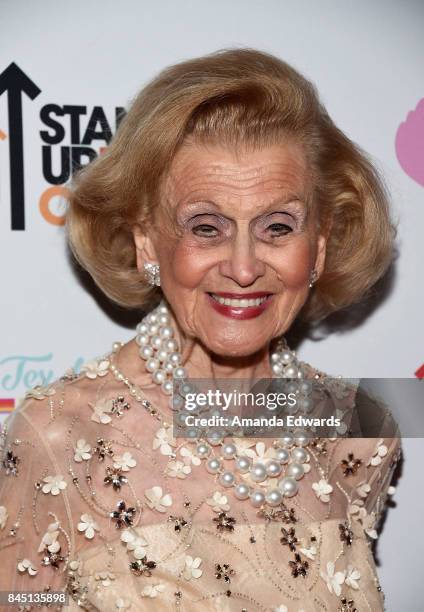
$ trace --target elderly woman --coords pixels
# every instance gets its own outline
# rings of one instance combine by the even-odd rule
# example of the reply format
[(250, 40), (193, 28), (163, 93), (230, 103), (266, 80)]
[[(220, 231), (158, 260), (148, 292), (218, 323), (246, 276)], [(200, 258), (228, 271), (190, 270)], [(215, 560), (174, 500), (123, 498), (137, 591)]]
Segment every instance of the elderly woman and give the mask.
[(228, 436), (176, 438), (172, 422), (177, 397), (172, 381), (238, 379), (249, 383), (259, 379), (290, 378), (306, 394), (313, 380), (326, 389), (343, 415), (354, 389), (300, 361), (283, 339), (297, 317), (314, 322), (359, 301), (385, 272), (391, 260), (394, 234), (382, 181), (362, 151), (336, 127), (321, 104), (313, 85), (286, 63), (270, 55), (250, 49), (227, 50), (169, 67), (138, 94), (106, 152), (77, 175), (67, 218), (70, 245), (76, 257), (110, 299), (124, 307), (141, 309), (145, 314), (134, 339), (85, 364), (80, 373), (69, 371), (52, 385), (31, 390), (6, 426), (0, 491), (2, 539), (1, 591), (37, 591), (59, 608), (66, 592), (70, 609), (108, 610), (274, 610), (292, 612), (382, 610), (384, 597), (378, 581), (371, 548), (400, 449), (398, 438), (326, 438), (286, 434), (275, 439)]

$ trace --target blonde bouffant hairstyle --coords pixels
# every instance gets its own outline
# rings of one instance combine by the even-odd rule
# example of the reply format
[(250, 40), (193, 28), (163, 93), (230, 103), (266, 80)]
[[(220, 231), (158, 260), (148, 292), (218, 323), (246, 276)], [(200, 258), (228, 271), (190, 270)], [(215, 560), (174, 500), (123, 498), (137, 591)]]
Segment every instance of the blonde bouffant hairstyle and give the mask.
[(313, 205), (317, 207), (320, 229), (329, 227), (325, 267), (301, 311), (301, 318), (311, 322), (320, 321), (331, 313), (361, 301), (385, 272), (391, 263), (396, 230), (391, 220), (387, 192), (378, 172), (365, 153), (334, 124), (320, 101), (315, 86), (287, 63), (270, 54), (247, 48), (223, 50), (173, 65), (165, 69), (142, 89), (132, 102), (113, 139), (104, 153), (78, 172), (74, 180), (66, 221), (69, 244), (76, 259), (111, 300), (124, 307), (148, 310), (161, 298), (161, 288), (149, 286), (137, 267), (132, 228), (137, 223), (148, 227), (159, 201), (160, 186), (178, 149), (188, 137), (231, 146), (260, 147), (293, 139), (303, 146), (313, 182)]

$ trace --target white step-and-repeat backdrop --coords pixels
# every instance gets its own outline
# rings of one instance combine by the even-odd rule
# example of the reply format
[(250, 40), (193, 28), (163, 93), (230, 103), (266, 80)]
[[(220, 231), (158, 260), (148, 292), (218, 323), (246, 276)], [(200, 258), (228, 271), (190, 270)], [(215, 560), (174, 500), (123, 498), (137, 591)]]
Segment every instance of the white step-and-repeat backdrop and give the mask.
[[(398, 257), (392, 278), (382, 287), (379, 301), (354, 325), (327, 329), (321, 340), (306, 340), (298, 347), (301, 358), (330, 373), (353, 377), (422, 377), (424, 390), (424, 273), (424, 3), (419, 0), (333, 1), (235, 0), (123, 1), (100, 0), (67, 2), (15, 0), (0, 0), (0, 246), (1, 250), (0, 325), (0, 419), (4, 418), (27, 388), (50, 381), (72, 366), (78, 368), (85, 360), (108, 351), (114, 340), (126, 341), (133, 336), (138, 313), (129, 317), (106, 302), (86, 277), (74, 273), (64, 243), (64, 217), (68, 184), (74, 162), (86, 163), (108, 145), (120, 113), (143, 84), (170, 63), (227, 47), (248, 46), (268, 51), (288, 61), (316, 83), (330, 114), (347, 135), (369, 152), (384, 175), (392, 196), (394, 216), (399, 222)], [(424, 498), (422, 483), (423, 439), (405, 439), (405, 461), (392, 508), (378, 546), (381, 579), (389, 612), (422, 611), (422, 562)]]

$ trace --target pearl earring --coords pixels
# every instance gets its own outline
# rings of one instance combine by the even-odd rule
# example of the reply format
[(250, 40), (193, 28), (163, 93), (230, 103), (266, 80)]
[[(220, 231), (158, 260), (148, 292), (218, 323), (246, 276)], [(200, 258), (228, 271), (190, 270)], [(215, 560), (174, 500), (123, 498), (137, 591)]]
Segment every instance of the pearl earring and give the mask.
[(312, 288), (317, 279), (317, 272), (314, 268), (311, 273), (310, 278), (309, 287)]
[(154, 286), (161, 286), (160, 275), (160, 269), (159, 264), (147, 263), (147, 261), (144, 265), (145, 276), (147, 281), (149, 285)]

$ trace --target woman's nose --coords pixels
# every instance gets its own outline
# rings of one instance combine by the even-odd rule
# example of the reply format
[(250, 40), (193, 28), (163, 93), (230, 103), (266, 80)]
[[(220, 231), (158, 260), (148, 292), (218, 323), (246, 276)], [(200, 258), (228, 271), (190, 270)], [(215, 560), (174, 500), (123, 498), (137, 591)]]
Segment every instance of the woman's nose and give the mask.
[(258, 259), (255, 241), (250, 235), (237, 235), (233, 240), (229, 248), (228, 255), (225, 260), (220, 263), (220, 271), (223, 276), (231, 279), (241, 286), (250, 286), (259, 278), (265, 274), (265, 266), (264, 262)]

